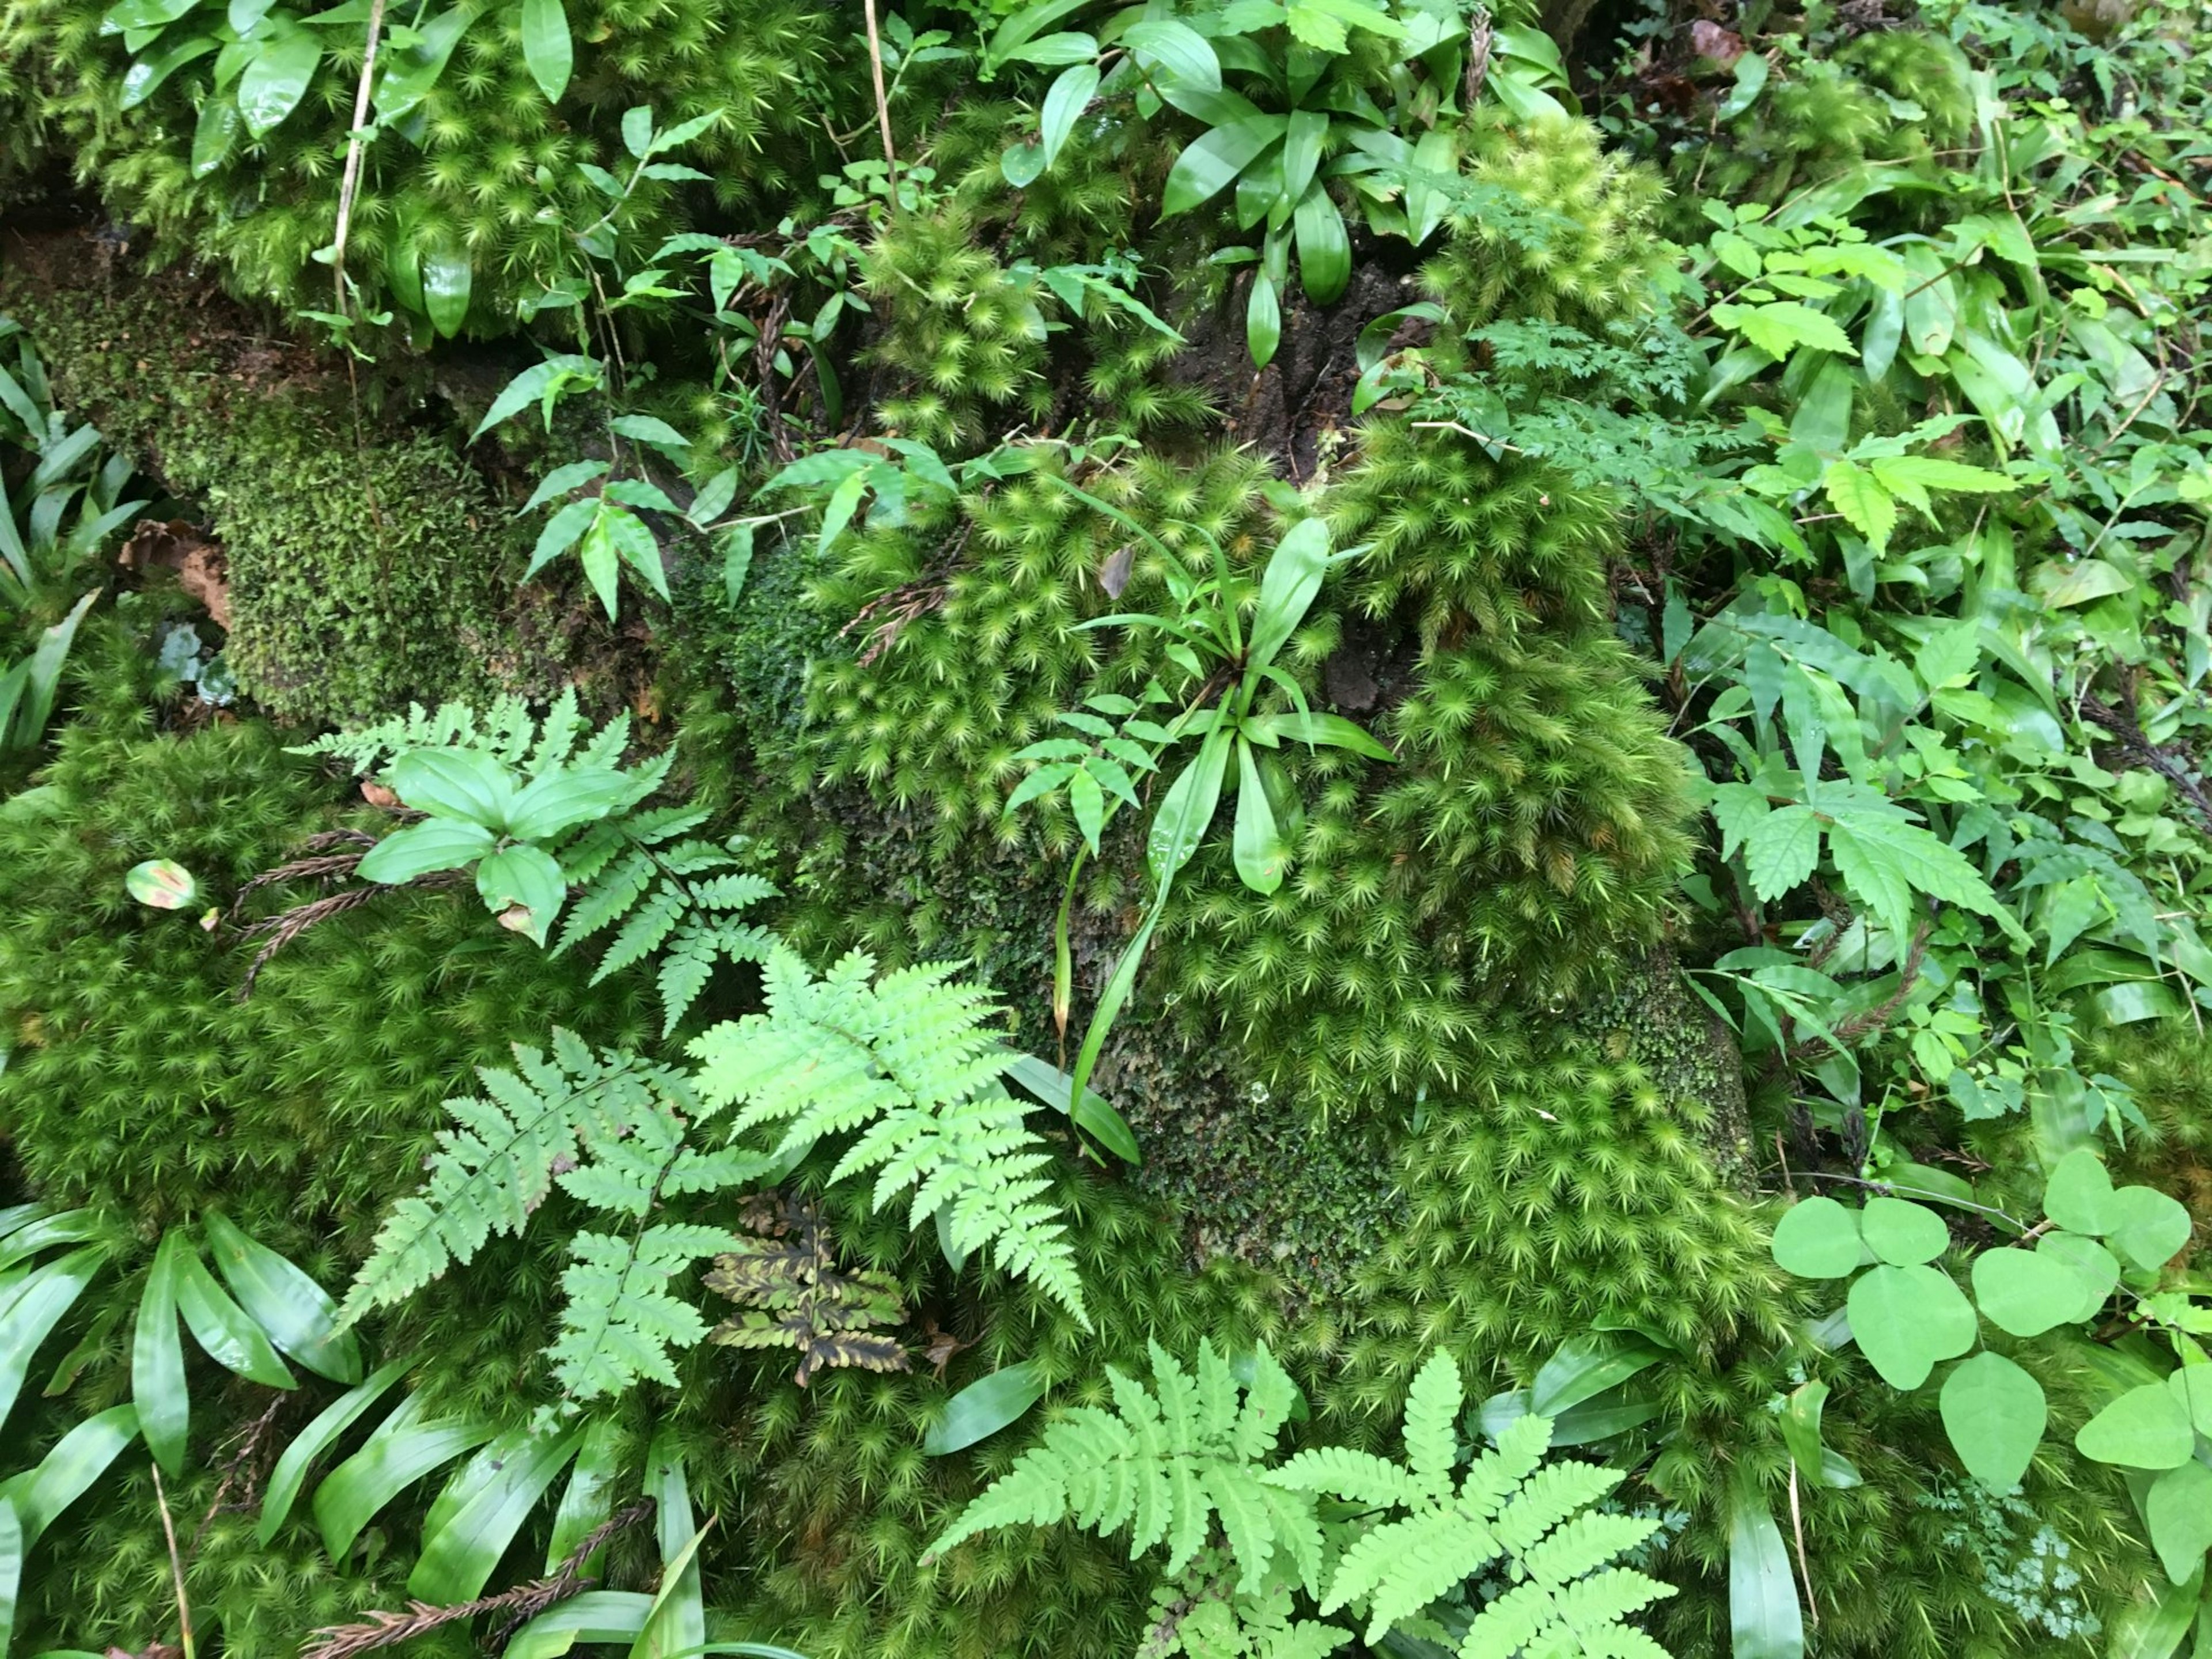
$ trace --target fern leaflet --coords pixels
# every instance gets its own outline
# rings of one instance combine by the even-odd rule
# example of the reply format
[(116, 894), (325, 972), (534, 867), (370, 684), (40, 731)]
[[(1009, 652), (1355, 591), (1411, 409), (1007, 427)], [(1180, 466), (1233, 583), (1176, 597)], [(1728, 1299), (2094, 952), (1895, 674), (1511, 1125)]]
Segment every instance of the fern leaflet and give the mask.
[(1050, 1157), (1024, 1125), (1024, 1110), (998, 1081), (1015, 1059), (987, 1029), (988, 993), (949, 981), (947, 967), (917, 967), (873, 980), (873, 958), (854, 951), (817, 981), (794, 952), (777, 945), (763, 970), (768, 1011), (713, 1028), (690, 1047), (702, 1064), (696, 1086), (709, 1104), (739, 1103), (734, 1129), (781, 1126), (775, 1158), (793, 1163), (823, 1137), (863, 1130), (831, 1172), (832, 1182), (870, 1168), (878, 1171), (872, 1201), (878, 1209), (910, 1187), (909, 1225), (939, 1214), (956, 1255), (988, 1247), (1000, 1268), (1035, 1283), (1090, 1328), (1073, 1255), (1057, 1208), (1048, 1200)]

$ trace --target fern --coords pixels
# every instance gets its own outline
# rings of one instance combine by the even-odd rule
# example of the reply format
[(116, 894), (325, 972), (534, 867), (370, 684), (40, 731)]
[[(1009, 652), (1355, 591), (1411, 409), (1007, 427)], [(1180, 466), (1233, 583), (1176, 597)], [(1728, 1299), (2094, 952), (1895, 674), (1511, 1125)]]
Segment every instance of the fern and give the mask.
[(1540, 1464), (1553, 1431), (1549, 1419), (1524, 1416), (1508, 1427), (1455, 1484), (1453, 1476), (1462, 1387), (1456, 1363), (1440, 1351), (1425, 1364), (1410, 1389), (1404, 1431), (1407, 1462), (1402, 1467), (1332, 1448), (1302, 1453), (1264, 1478), (1273, 1486), (1408, 1511), (1400, 1517), (1374, 1520), (1343, 1552), (1318, 1610), (1324, 1615), (1356, 1604), (1367, 1611), (1367, 1644), (1461, 1584), (1470, 1573), (1504, 1556), (1523, 1583), (1483, 1609), (1462, 1643), (1460, 1659), (1510, 1659), (1524, 1650), (1571, 1659), (1573, 1655), (1663, 1655), (1652, 1638), (1621, 1623), (1626, 1615), (1674, 1591), (1642, 1574), (1604, 1564), (1648, 1539), (1659, 1523), (1645, 1517), (1578, 1513), (1617, 1486), (1621, 1472), (1588, 1463)]
[(1237, 1595), (1230, 1581), (1220, 1550), (1209, 1550), (1202, 1553), (1182, 1577), (1164, 1581), (1154, 1593), (1150, 1626), (1136, 1659), (1173, 1659), (1178, 1653), (1188, 1659), (1322, 1659), (1352, 1640), (1349, 1631), (1297, 1616), (1291, 1587), (1279, 1583), (1258, 1595)]
[[(684, 1074), (625, 1054), (598, 1054), (571, 1032), (555, 1030), (552, 1056), (518, 1045), (515, 1069), (480, 1068), (484, 1094), (447, 1102), (456, 1127), (441, 1132), (423, 1189), (394, 1206), (345, 1302), (346, 1322), (404, 1298), (450, 1267), (470, 1261), (493, 1233), (520, 1235), (556, 1185), (580, 1203), (642, 1223), (668, 1197), (726, 1189), (758, 1178), (770, 1161), (739, 1149), (692, 1146), (687, 1128), (707, 1115)], [(665, 1289), (677, 1272), (739, 1243), (725, 1229), (659, 1221), (626, 1237), (582, 1231), (573, 1239), (560, 1331), (548, 1354), (568, 1404), (615, 1394), (641, 1378), (675, 1382), (672, 1350), (696, 1345), (708, 1332), (704, 1319)]]
[(664, 1012), (663, 1036), (672, 1032), (696, 1000), (719, 960), (765, 962), (775, 941), (767, 929), (738, 920), (738, 913), (778, 891), (770, 881), (738, 868), (738, 837), (722, 846), (685, 836), (706, 820), (705, 811), (689, 806), (658, 809), (610, 818), (591, 827), (560, 855), (563, 874), (576, 896), (553, 955), (560, 955), (584, 939), (621, 924), (592, 974), (592, 984), (659, 951), (657, 985)]
[(1237, 1571), (1237, 1594), (1261, 1595), (1279, 1547), (1310, 1593), (1318, 1586), (1323, 1540), (1314, 1504), (1262, 1481), (1257, 1459), (1271, 1449), (1297, 1397), (1296, 1387), (1265, 1348), (1259, 1349), (1249, 1389), (1208, 1341), (1200, 1341), (1194, 1377), (1155, 1344), (1148, 1344), (1155, 1377), (1151, 1389), (1111, 1366), (1107, 1370), (1115, 1407), (1074, 1408), (1051, 1424), (1042, 1441), (968, 1507), (929, 1548), (933, 1558), (978, 1532), (1008, 1525), (1044, 1526), (1066, 1520), (1103, 1535), (1130, 1528), (1132, 1559), (1164, 1542), (1170, 1573), (1181, 1572), (1210, 1541), (1212, 1518), (1217, 1515)]
[(877, 1328), (896, 1326), (906, 1317), (896, 1281), (888, 1273), (866, 1270), (847, 1273), (838, 1267), (830, 1237), (816, 1204), (770, 1193), (748, 1199), (743, 1217), (749, 1234), (732, 1253), (720, 1256), (705, 1280), (708, 1288), (737, 1301), (745, 1311), (716, 1327), (708, 1335), (715, 1344), (742, 1348), (793, 1347), (802, 1355), (794, 1381), (804, 1389), (823, 1367), (854, 1367), (880, 1373), (908, 1370), (908, 1354), (896, 1336)]
[[(349, 763), (358, 775), (372, 775), (400, 755), (417, 749), (454, 747), (477, 750), (515, 769), (533, 772), (563, 763), (616, 769), (629, 739), (629, 717), (624, 713), (587, 737), (573, 687), (556, 697), (542, 722), (533, 718), (525, 700), (511, 694), (497, 698), (480, 714), (465, 703), (448, 702), (427, 714), (419, 703), (410, 705), (408, 713), (362, 728), (331, 733), (289, 750), (297, 754), (329, 756)], [(671, 757), (662, 757), (641, 769), (652, 781), (635, 798), (641, 799), (664, 779)]]
[(714, 1027), (690, 1046), (702, 1066), (696, 1082), (702, 1098), (715, 1107), (742, 1102), (733, 1128), (782, 1126), (774, 1158), (787, 1168), (823, 1137), (864, 1130), (830, 1174), (833, 1182), (869, 1168), (878, 1170), (872, 1202), (878, 1209), (910, 1186), (909, 1226), (938, 1215), (954, 1259), (988, 1245), (1000, 1268), (1036, 1283), (1089, 1329), (1079, 1279), (1059, 1210), (1048, 1200), (1049, 1155), (1024, 1126), (1024, 1110), (998, 1081), (1015, 1059), (985, 1027), (988, 993), (949, 981), (950, 968), (920, 966), (873, 980), (874, 959), (856, 951), (817, 980), (788, 947), (776, 946), (763, 970), (768, 1012)]

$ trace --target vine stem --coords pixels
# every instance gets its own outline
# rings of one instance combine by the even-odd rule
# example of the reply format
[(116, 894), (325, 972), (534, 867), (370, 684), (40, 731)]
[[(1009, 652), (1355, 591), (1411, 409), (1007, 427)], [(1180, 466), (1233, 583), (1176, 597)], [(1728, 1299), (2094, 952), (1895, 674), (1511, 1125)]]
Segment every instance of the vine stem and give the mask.
[(362, 68), (358, 83), (334, 231), (332, 259), (337, 314), (344, 315), (347, 310), (344, 276), (344, 259), (352, 206), (357, 190), (364, 148), (361, 137), (368, 111), (373, 78), (386, 0), (372, 0)]

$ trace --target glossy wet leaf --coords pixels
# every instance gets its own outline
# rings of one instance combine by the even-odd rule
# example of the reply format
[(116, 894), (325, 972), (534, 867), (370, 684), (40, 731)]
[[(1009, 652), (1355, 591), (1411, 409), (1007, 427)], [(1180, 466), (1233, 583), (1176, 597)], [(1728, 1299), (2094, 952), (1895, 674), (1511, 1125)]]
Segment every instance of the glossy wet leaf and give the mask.
[(1047, 1391), (1048, 1380), (1041, 1361), (1030, 1360), (1006, 1366), (967, 1386), (948, 1401), (925, 1436), (923, 1449), (930, 1456), (945, 1455), (972, 1446), (1024, 1415)]
[(208, 1251), (216, 1270), (242, 1307), (278, 1348), (317, 1373), (336, 1382), (350, 1384), (360, 1382), (363, 1369), (358, 1340), (351, 1331), (338, 1328), (337, 1304), (309, 1275), (281, 1255), (251, 1237), (219, 1212), (210, 1212), (204, 1218)]
[(188, 1247), (182, 1228), (173, 1226), (165, 1232), (149, 1271), (138, 1305), (132, 1338), (131, 1388), (141, 1430), (149, 1451), (172, 1479), (182, 1474), (189, 1427), (189, 1399), (175, 1288), (178, 1256)]

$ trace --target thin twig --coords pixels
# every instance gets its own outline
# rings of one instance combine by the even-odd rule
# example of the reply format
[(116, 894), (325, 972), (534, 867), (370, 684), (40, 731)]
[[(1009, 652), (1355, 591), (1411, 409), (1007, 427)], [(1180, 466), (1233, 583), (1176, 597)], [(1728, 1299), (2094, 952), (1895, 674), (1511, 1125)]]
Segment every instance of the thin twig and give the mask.
[(185, 1659), (195, 1659), (195, 1644), (180, 1554), (158, 1462), (149, 1463), (152, 1473), (172, 1570), (175, 1595), (180, 1621), (180, 1640)]
[(1483, 444), (1518, 454), (1525, 454), (1528, 452), (1505, 441), (1482, 434), (1458, 422), (1450, 421), (1417, 421), (1409, 423), (1414, 428), (1443, 429), (1452, 430)]
[(360, 76), (343, 177), (333, 240), (333, 270), (336, 289), (336, 312), (342, 316), (347, 314), (344, 260), (352, 205), (357, 191), (363, 153), (362, 133), (368, 112), (373, 76), (386, 0), (372, 0), (362, 68)]
[(1790, 1502), (1798, 1564), (1812, 1628), (1817, 1629), (1819, 1616), (1806, 1553), (1798, 1487), (1798, 1465), (1793, 1456), (1790, 1474)]
[(866, 24), (880, 134), (887, 167), (887, 181), (892, 185), (894, 203), (896, 199), (896, 161), (883, 69), (883, 58), (874, 0), (863, 0)]

